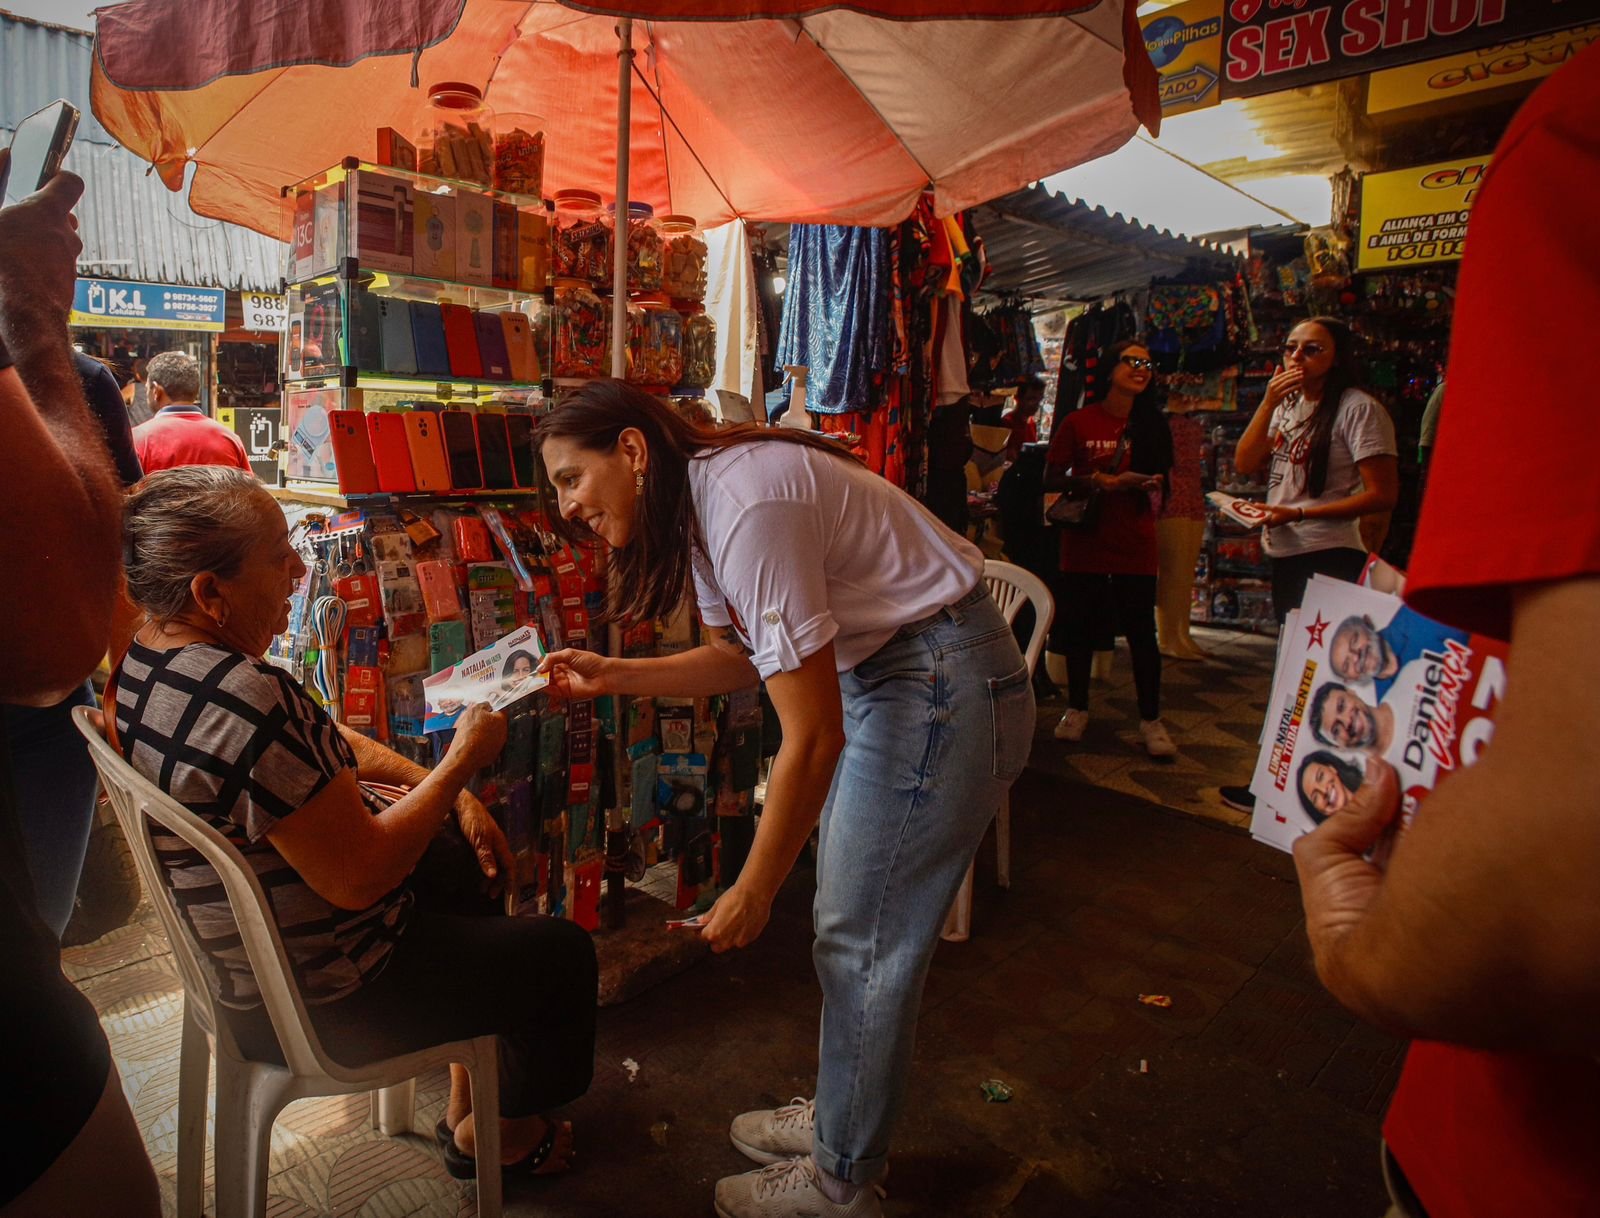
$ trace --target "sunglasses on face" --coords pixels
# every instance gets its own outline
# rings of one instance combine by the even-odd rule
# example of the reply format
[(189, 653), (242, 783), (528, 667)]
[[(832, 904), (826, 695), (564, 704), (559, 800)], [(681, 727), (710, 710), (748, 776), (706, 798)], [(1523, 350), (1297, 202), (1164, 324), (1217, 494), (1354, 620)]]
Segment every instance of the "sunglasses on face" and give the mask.
[(1285, 356), (1291, 356), (1298, 352), (1308, 358), (1314, 358), (1322, 354), (1327, 349), (1321, 344), (1313, 341), (1301, 343), (1285, 342), (1283, 350)]
[(1142, 371), (1154, 371), (1154, 365), (1153, 360), (1146, 358), (1123, 355), (1120, 362), (1135, 370)]

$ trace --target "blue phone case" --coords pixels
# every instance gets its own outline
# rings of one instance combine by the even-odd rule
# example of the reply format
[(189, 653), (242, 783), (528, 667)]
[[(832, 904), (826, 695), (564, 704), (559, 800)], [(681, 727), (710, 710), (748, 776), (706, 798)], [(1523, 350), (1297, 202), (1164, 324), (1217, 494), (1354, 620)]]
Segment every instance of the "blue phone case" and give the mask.
[(452, 374), (439, 304), (429, 302), (412, 302), (410, 307), (417, 371), (422, 374), (448, 377)]
[(380, 330), (382, 345), (382, 366), (385, 371), (405, 375), (415, 375), (418, 370), (413, 326), (409, 302), (393, 299), (382, 299), (380, 306), (381, 315)]

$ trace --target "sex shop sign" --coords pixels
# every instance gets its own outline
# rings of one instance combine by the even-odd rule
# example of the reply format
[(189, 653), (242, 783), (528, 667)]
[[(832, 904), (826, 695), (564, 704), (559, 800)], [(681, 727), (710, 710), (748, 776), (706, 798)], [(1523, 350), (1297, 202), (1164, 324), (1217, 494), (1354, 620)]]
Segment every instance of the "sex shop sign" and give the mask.
[(1600, 20), (1600, 0), (1226, 0), (1223, 13), (1220, 95), (1224, 98), (1249, 97), (1443, 56)]

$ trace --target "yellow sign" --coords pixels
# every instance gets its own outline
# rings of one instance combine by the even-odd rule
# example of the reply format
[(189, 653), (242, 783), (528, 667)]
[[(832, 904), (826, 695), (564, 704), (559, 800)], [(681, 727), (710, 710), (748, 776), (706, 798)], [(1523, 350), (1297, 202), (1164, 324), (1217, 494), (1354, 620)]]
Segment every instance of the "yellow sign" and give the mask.
[(1471, 208), (1490, 160), (1486, 155), (1362, 176), (1358, 271), (1403, 270), (1419, 264), (1460, 260)]
[(1368, 88), (1366, 113), (1375, 114), (1486, 91), (1514, 83), (1547, 77), (1600, 37), (1600, 24), (1591, 24), (1469, 52), (1371, 73)]
[(1148, 52), (1158, 73), (1163, 118), (1216, 105), (1220, 99), (1219, 84), (1221, 69), (1222, 0), (1188, 0), (1148, 15), (1141, 22)]

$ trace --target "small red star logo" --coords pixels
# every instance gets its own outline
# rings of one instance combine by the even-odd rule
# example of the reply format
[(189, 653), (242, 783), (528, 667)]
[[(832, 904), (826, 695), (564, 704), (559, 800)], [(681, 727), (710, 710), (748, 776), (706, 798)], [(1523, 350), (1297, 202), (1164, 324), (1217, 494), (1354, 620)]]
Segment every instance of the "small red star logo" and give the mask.
[(1330, 623), (1324, 619), (1319, 610), (1313, 623), (1305, 627), (1310, 637), (1311, 646), (1323, 646), (1325, 633)]

